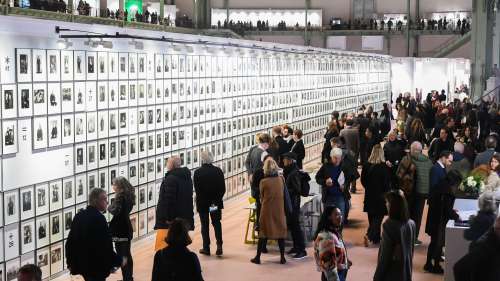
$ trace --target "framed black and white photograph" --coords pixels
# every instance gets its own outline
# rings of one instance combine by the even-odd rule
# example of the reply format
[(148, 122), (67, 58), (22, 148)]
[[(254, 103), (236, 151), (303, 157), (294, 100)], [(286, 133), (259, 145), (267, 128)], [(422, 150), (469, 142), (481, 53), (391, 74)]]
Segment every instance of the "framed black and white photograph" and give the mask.
[(147, 56), (145, 53), (142, 53), (138, 54), (138, 79), (146, 79), (147, 77), (147, 65), (146, 67), (147, 61)]
[(137, 108), (130, 108), (128, 112), (128, 120), (129, 118), (128, 125), (128, 134), (136, 134), (138, 129), (137, 118)]
[(138, 167), (138, 176), (139, 184), (145, 184), (147, 181), (147, 160), (145, 159), (141, 159), (143, 160), (139, 160)]
[(116, 138), (110, 138), (108, 144), (109, 149), (108, 156), (108, 161), (109, 165), (116, 165), (118, 162), (118, 139)]
[(97, 124), (97, 112), (88, 112), (87, 115), (87, 141), (89, 140), (93, 140), (97, 139), (97, 129), (98, 131)]
[(99, 169), (98, 174), (98, 187), (104, 190), (108, 193), (109, 193), (109, 176), (107, 167), (102, 169)]
[(68, 177), (70, 178), (64, 178), (62, 183), (63, 189), (63, 207), (65, 208), (71, 206), (75, 204), (75, 182), (73, 177)]
[(128, 105), (128, 82), (126, 81), (120, 81), (119, 84), (119, 107), (127, 107)]
[(119, 79), (122, 80), (126, 80), (129, 78), (128, 75), (128, 53), (119, 53)]
[(62, 208), (62, 182), (61, 180), (57, 180), (49, 183), (49, 191), (50, 202), (49, 204), (51, 213), (52, 212), (58, 210)]
[(42, 82), (47, 81), (46, 54), (46, 50), (37, 49), (33, 49), (32, 51), (33, 57), (33, 82)]
[(36, 116), (43, 115), (47, 114), (47, 85), (45, 84), (33, 84), (33, 115)]
[(99, 111), (98, 114), (98, 138), (100, 139), (109, 137), (108, 136), (108, 131), (109, 126), (108, 123), (108, 111)]
[(19, 221), (19, 191), (20, 190), (16, 189), (14, 190), (8, 191), (4, 193), (4, 224), (7, 225), (14, 223)]
[(143, 211), (139, 213), (138, 218), (138, 225), (139, 223), (138, 229), (138, 233), (139, 237), (141, 237), (147, 234), (147, 210), (143, 210)]
[(98, 157), (98, 167), (100, 167), (100, 168), (108, 166), (108, 140), (106, 139), (101, 139), (103, 140), (99, 140), (98, 145), (99, 154)]
[(17, 223), (13, 223), (15, 224), (11, 224), (4, 227), (4, 242), (5, 260), (10, 260), (19, 256), (20, 255), (19, 234), (19, 224)]
[(74, 85), (74, 101), (75, 99), (74, 106), (74, 111), (76, 112), (85, 111), (86, 109), (86, 83), (84, 82), (76, 82)]
[(109, 97), (108, 100), (108, 107), (111, 109), (116, 108), (118, 107), (119, 97), (119, 92), (118, 81), (109, 81), (108, 86)]
[(112, 53), (108, 53), (108, 76), (109, 80), (117, 80), (119, 77), (118, 72), (119, 74), (119, 58), (118, 53), (114, 52), (110, 52)]
[(75, 132), (74, 131), (75, 138), (75, 142), (77, 143), (86, 141), (86, 134), (87, 128), (86, 123), (87, 125), (86, 118), (86, 113), (78, 113), (80, 114), (75, 114), (74, 122)]
[(98, 187), (98, 175), (97, 171), (87, 172), (87, 186), (89, 191), (93, 189)]
[(111, 137), (118, 136), (118, 122), (119, 124), (118, 117), (118, 110), (110, 110), (109, 113), (109, 119), (108, 117), (109, 125), (109, 129), (108, 136)]
[(131, 135), (129, 138), (129, 161), (134, 160), (138, 158), (138, 136), (136, 135)]
[(35, 201), (36, 211), (35, 211), (37, 216), (43, 214), (44, 214), (49, 212), (49, 186), (48, 182), (43, 184), (39, 184), (35, 185)]
[(63, 236), (63, 231), (62, 226), (63, 228), (62, 212), (57, 212), (55, 213), (51, 213), (50, 218), (50, 243), (53, 243), (62, 240)]
[(97, 85), (95, 81), (91, 81), (86, 83), (86, 111), (93, 111), (97, 110)]
[(64, 81), (72, 81), (74, 77), (74, 69), (73, 65), (74, 61), (73, 56), (73, 51), (66, 50), (62, 50), (61, 53), (61, 80)]
[(96, 59), (97, 53), (95, 52), (86, 52), (86, 60), (87, 76), (86, 80), (96, 80), (97, 78), (97, 68), (96, 64), (97, 58)]
[(137, 53), (129, 53), (129, 57), (128, 61), (129, 67), (129, 79), (132, 80), (137, 79), (138, 75), (137, 76), (138, 71), (137, 66)]
[(74, 54), (74, 80), (81, 81), (87, 80), (86, 79), (86, 56), (85, 51), (75, 51)]
[(97, 107), (99, 110), (104, 109), (108, 109), (108, 83), (106, 82), (98, 82), (97, 87), (98, 94), (97, 97)]
[(61, 101), (60, 88), (60, 84), (58, 83), (50, 83), (48, 84), (47, 85), (47, 91), (48, 101), (47, 99), (48, 107), (48, 114), (57, 114), (61, 112)]
[(126, 162), (129, 160), (128, 157), (128, 137), (126, 136), (122, 136), (124, 137), (120, 137), (119, 142), (119, 162), (122, 163)]
[(6, 262), (6, 281), (16, 281), (17, 279), (17, 274), (20, 267), (20, 261), (19, 257), (17, 258)]
[(74, 110), (74, 106), (73, 83), (62, 83), (61, 86), (61, 111), (64, 113), (73, 112)]
[(47, 117), (35, 117), (33, 120), (33, 149), (37, 150), (38, 149), (42, 149), (47, 147), (48, 146), (47, 133)]
[(36, 264), (41, 270), (43, 279), (48, 278), (50, 275), (49, 253), (49, 248), (45, 248), (39, 249), (36, 251)]
[(156, 218), (156, 211), (154, 207), (153, 208), (149, 208), (147, 211), (148, 215), (147, 222), (148, 233), (151, 233), (155, 231), (154, 229)]
[(74, 115), (72, 114), (64, 114), (66, 115), (62, 115), (62, 144), (72, 144), (74, 141)]
[(13, 120), (15, 121), (3, 121), (2, 127), (3, 135), (3, 150), (2, 150), (4, 155), (9, 154), (17, 153), (18, 149), (17, 144), (17, 121)]
[(17, 78), (17, 82), (20, 83), (27, 82), (31, 82), (32, 80), (32, 71), (31, 54), (31, 50), (29, 49), (16, 49), (16, 56)]
[(50, 242), (49, 218), (48, 214), (43, 216), (37, 216), (36, 219), (36, 232), (37, 238), (36, 243), (36, 247), (39, 248), (47, 246)]
[(47, 80), (50, 81), (60, 81), (61, 79), (60, 66), (60, 51), (58, 50), (47, 50), (47, 67), (48, 65)]
[(138, 167), (138, 163), (137, 161), (133, 161), (129, 163), (128, 176), (129, 182), (134, 186), (138, 184), (138, 173), (137, 169)]
[(149, 184), (148, 182), (147, 199), (147, 206), (150, 207), (154, 206), (156, 203), (156, 195), (155, 197), (156, 190), (156, 186), (157, 184), (161, 184), (161, 182), (150, 182)]
[(86, 159), (87, 159), (86, 152), (86, 143), (81, 143), (83, 144), (79, 144), (75, 145), (75, 158), (74, 156), (75, 162), (75, 172), (78, 173), (86, 171), (87, 164)]
[(33, 114), (33, 110), (32, 101), (33, 103), (32, 94), (32, 85), (30, 84), (18, 84), (18, 116), (21, 117), (25, 117), (32, 116)]
[(98, 80), (107, 80), (108, 78), (108, 53), (106, 52), (98, 52)]
[(60, 115), (56, 115), (54, 116), (49, 116), (48, 119), (48, 143), (49, 147), (53, 147), (61, 145), (61, 117)]
[(91, 142), (87, 143), (87, 169), (90, 170), (96, 169), (98, 166), (98, 159), (97, 142), (93, 141), (95, 142)]
[(127, 135), (128, 133), (128, 120), (127, 116), (128, 114), (128, 110), (120, 110), (119, 113), (119, 134), (122, 135)]
[(87, 185), (86, 174), (77, 174), (75, 177), (75, 192), (76, 198), (75, 196), (76, 202), (77, 204), (88, 201), (87, 200)]
[(36, 233), (35, 229), (35, 219), (30, 219), (32, 220), (24, 221), (21, 224), (21, 254), (25, 254), (27, 253), (35, 250), (35, 240), (36, 242), (35, 233)]
[(67, 208), (64, 210), (63, 217), (64, 223), (63, 236), (65, 240), (68, 236), (71, 229), (71, 225), (75, 214), (75, 210), (74, 207), (70, 207), (72, 208)]
[(35, 213), (35, 192), (33, 186), (29, 186), (21, 189), (20, 190), (20, 216), (21, 220), (25, 220), (34, 217)]
[(139, 187), (139, 192), (137, 196), (139, 197), (139, 210), (143, 210), (147, 208), (147, 185), (144, 184)]
[(17, 86), (15, 85), (2, 85), (2, 117), (5, 118), (13, 118), (17, 117)]

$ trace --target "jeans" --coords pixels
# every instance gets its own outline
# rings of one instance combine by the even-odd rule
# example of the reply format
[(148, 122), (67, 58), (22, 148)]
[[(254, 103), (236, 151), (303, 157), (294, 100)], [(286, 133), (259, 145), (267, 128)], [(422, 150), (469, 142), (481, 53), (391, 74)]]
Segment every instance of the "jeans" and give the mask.
[(343, 217), (345, 217), (346, 213), (346, 200), (344, 196), (345, 195), (338, 195), (336, 196), (332, 196), (328, 197), (324, 204), (324, 207), (333, 206), (334, 206), (340, 209), (341, 212)]
[(415, 222), (416, 230), (416, 238), (418, 241), (419, 232), (421, 225), (425, 204), (426, 196), (422, 194), (415, 193), (410, 201), (410, 218)]
[(209, 227), (209, 216), (212, 223), (214, 229), (217, 245), (220, 246), (223, 244), (222, 235), (221, 219), (222, 213), (220, 209), (212, 212), (201, 212), (199, 213), (201, 225), (201, 231), (203, 242), (203, 249), (208, 250), (210, 249), (210, 245), (211, 241), (210, 242)]
[(121, 267), (122, 273), (123, 281), (132, 281), (133, 279), (133, 260), (131, 254), (131, 242), (129, 241), (118, 241), (120, 242), (115, 242), (115, 245), (116, 253), (123, 258), (127, 259), (126, 265)]
[(382, 215), (376, 215), (369, 212), (368, 215), (369, 225), (367, 233), (367, 235), (370, 241), (377, 244), (380, 242), (381, 238), (381, 227), (384, 216)]

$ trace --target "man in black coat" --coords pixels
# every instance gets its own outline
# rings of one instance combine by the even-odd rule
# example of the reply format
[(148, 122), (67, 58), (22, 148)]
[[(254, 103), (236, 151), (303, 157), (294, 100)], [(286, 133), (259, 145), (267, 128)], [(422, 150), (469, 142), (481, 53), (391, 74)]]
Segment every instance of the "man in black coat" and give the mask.
[(284, 139), (282, 135), (282, 128), (279, 126), (274, 126), (272, 130), (273, 137), (275, 141), (278, 145), (278, 154), (279, 158), (277, 162), (280, 167), (282, 168), (283, 166), (283, 162), (281, 158), (281, 156), (285, 153), (290, 151), (290, 148), (288, 144)]
[(498, 266), (500, 263), (500, 217), (497, 218), (493, 227), (472, 246), (469, 253), (463, 257), (455, 264), (453, 268), (455, 279), (457, 281), (493, 281), (500, 280), (500, 267)]
[(293, 138), (294, 143), (291, 148), (290, 151), (296, 154), (296, 164), (299, 170), (303, 170), (303, 161), (305, 157), (305, 149), (304, 144), (302, 138), (304, 133), (300, 130), (298, 129), (294, 131)]
[(102, 281), (106, 279), (114, 269), (121, 265), (121, 258), (114, 252), (113, 247), (112, 239), (106, 219), (101, 212), (106, 211), (108, 202), (106, 193), (103, 189), (95, 188), (90, 191), (89, 198), (89, 205), (86, 209), (81, 211), (74, 217), (65, 248), (66, 250), (67, 266), (72, 275), (82, 275), (85, 281)]
[(291, 151), (283, 155), (285, 183), (289, 193), (292, 205), (292, 212), (288, 219), (288, 225), (291, 232), (293, 243), (293, 248), (287, 254), (295, 254), (293, 258), (296, 259), (301, 259), (306, 257), (305, 244), (304, 235), (300, 226), (300, 214), (301, 192), (301, 175), (297, 166), (296, 161), (297, 155)]
[(194, 230), (193, 192), (193, 185), (191, 177), (191, 173), (189, 169), (185, 167), (181, 167), (181, 159), (177, 156), (173, 156), (167, 160), (167, 172), (161, 185), (156, 210), (156, 218), (155, 229), (168, 229), (170, 224), (174, 219), (179, 218), (185, 220), (189, 229)]
[(428, 154), (429, 154), (429, 158), (435, 162), (437, 161), (443, 151), (453, 151), (454, 149), (454, 142), (452, 138), (448, 138), (448, 132), (445, 128), (441, 128), (443, 129), (440, 129), (439, 138), (434, 139), (431, 143)]
[(202, 166), (194, 172), (194, 177), (193, 177), (196, 194), (196, 206), (200, 217), (201, 227), (201, 231), (203, 242), (203, 248), (198, 252), (205, 255), (210, 255), (209, 217), (211, 219), (217, 242), (217, 248), (216, 255), (221, 256), (223, 252), (222, 247), (223, 242), (222, 237), (221, 217), (223, 206), (223, 197), (226, 191), (224, 175), (221, 169), (213, 165), (213, 155), (208, 151), (203, 151), (200, 155)]

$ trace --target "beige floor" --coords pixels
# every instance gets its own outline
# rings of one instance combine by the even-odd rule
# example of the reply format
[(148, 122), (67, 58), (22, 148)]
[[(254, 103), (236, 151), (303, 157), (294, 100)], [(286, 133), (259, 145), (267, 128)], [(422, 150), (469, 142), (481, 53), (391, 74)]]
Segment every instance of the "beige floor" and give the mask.
[[(227, 281), (231, 280), (248, 281), (272, 280), (277, 281), (309, 281), (320, 280), (320, 275), (315, 268), (310, 245), (308, 249), (309, 257), (299, 261), (289, 259), (286, 265), (279, 265), (279, 255), (275, 246), (270, 247), (271, 253), (263, 256), (262, 260), (263, 264), (259, 266), (248, 262), (255, 254), (255, 246), (243, 244), (243, 239), (248, 211), (244, 209), (247, 203), (248, 194), (243, 194), (227, 202), (223, 216), (224, 258), (208, 257), (200, 256), (204, 279), (208, 281)], [(366, 214), (362, 212), (363, 189), (358, 185), (358, 194), (353, 195), (352, 224), (345, 229), (344, 235), (349, 247), (348, 252), (350, 258), (353, 262), (353, 266), (348, 275), (348, 280), (361, 281), (373, 280), (373, 274), (376, 264), (378, 248), (364, 248), (362, 243), (367, 224)], [(133, 246), (134, 268), (134, 276), (136, 281), (143, 281), (150, 280), (153, 258), (154, 235), (136, 242)], [(443, 277), (425, 273), (422, 269), (425, 259), (426, 251), (429, 240), (425, 234), (421, 234), (420, 239), (424, 241), (424, 245), (416, 248), (414, 263), (413, 281), (434, 281), (443, 280)], [(194, 242), (190, 248), (197, 252), (201, 244), (199, 224), (192, 234)], [(119, 272), (110, 276), (107, 280), (122, 280)], [(56, 279), (57, 281), (70, 280), (70, 276), (66, 274)], [(78, 280), (78, 277), (71, 277), (72, 280)]]

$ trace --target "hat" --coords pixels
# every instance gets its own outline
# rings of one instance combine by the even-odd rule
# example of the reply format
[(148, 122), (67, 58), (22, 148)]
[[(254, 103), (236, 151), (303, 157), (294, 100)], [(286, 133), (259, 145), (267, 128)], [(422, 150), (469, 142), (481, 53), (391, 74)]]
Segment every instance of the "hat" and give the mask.
[(291, 152), (286, 152), (288, 153), (284, 153), (282, 156), (282, 158), (287, 158), (293, 160), (297, 160), (297, 155), (295, 153)]

